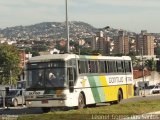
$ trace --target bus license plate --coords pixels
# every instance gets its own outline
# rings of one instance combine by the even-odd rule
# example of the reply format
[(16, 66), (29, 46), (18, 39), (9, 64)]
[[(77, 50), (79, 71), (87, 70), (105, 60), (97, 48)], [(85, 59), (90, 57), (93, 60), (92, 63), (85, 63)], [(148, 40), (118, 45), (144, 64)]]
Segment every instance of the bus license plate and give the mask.
[(48, 103), (48, 100), (42, 100), (41, 103), (44, 104)]

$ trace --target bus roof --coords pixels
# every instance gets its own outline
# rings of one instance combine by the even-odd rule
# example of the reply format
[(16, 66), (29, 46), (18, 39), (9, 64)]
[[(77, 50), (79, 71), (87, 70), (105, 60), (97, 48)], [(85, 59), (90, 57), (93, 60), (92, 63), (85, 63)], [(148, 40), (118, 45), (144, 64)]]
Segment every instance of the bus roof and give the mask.
[(55, 60), (60, 60), (60, 59), (65, 61), (72, 58), (75, 58), (76, 55), (74, 54), (50, 54), (48, 55), (44, 55), (33, 57), (29, 59), (29, 62), (45, 62)]
[(83, 55), (69, 54), (51, 54), (47, 55), (44, 55), (33, 57), (29, 59), (29, 62), (44, 62), (56, 60), (64, 60), (64, 61), (68, 60), (72, 58), (85, 59), (99, 59), (114, 60), (130, 60), (132, 59), (128, 56), (124, 56), (120, 57), (116, 56), (102, 56), (98, 55), (100, 56), (90, 55)]

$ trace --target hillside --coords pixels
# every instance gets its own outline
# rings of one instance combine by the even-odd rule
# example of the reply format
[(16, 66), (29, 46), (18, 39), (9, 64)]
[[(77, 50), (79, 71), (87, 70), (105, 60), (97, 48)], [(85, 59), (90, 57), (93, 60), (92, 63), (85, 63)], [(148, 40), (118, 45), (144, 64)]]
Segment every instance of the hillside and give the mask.
[[(54, 39), (57, 39), (66, 38), (66, 30), (65, 23), (63, 22), (42, 22), (44, 23), (39, 23), (34, 25), (26, 26), (21, 26), (9, 27), (0, 30), (0, 34), (4, 35), (3, 36), (12, 40), (19, 39), (27, 40), (28, 39), (36, 39), (46, 37)], [(70, 36), (72, 39), (83, 38), (90, 37), (94, 35), (97, 30), (97, 29), (92, 26), (88, 24), (83, 22), (79, 22), (73, 21), (74, 22), (70, 22), (69, 26), (70, 32)]]
[[(43, 40), (43, 38), (54, 39), (56, 40), (66, 38), (66, 31), (65, 22), (42, 22), (44, 23), (40, 23), (32, 25), (26, 26), (22, 26), (8, 27), (4, 29), (0, 29), (0, 34), (1, 34), (6, 38), (10, 39), (11, 40)], [(98, 31), (103, 30), (104, 30), (105, 27), (104, 25), (104, 28), (96, 28), (89, 24), (84, 22), (76, 21), (72, 21), (69, 23), (70, 37), (71, 39), (76, 40), (82, 38), (92, 38)], [(107, 34), (111, 37), (119, 35), (118, 34), (119, 29), (110, 28)], [(125, 30), (124, 31), (125, 33), (131, 36), (135, 35), (135, 33), (133, 32), (129, 32)]]

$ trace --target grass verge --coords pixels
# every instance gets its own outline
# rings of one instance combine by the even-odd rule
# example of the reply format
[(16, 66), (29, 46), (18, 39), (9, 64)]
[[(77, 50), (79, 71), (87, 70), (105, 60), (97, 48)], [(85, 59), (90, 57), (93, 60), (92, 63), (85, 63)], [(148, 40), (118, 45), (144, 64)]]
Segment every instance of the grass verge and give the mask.
[(132, 115), (138, 115), (150, 112), (159, 111), (160, 111), (160, 100), (154, 100), (150, 101), (146, 101), (134, 102), (130, 103), (122, 104), (107, 106), (103, 106), (99, 107), (82, 109), (78, 110), (60, 111), (51, 112), (38, 115), (27, 115), (21, 116), (17, 119), (20, 120), (57, 120), (78, 120), (101, 119), (109, 119), (107, 120), (114, 119), (118, 119), (122, 117), (128, 117)]

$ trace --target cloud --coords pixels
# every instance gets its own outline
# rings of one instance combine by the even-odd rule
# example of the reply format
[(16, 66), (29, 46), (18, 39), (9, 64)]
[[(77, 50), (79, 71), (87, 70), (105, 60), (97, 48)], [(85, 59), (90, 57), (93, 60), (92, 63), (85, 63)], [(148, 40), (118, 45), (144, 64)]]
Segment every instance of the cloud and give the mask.
[(109, 5), (118, 6), (127, 6), (142, 7), (159, 7), (160, 5), (160, 0), (93, 0), (94, 3), (97, 4)]
[(0, 4), (3, 5), (14, 5), (12, 6), (17, 5), (26, 5), (31, 4), (44, 5), (44, 6), (47, 5), (62, 5), (64, 1), (65, 0), (0, 0)]
[[(158, 26), (160, 18), (158, 16), (160, 13), (160, 0), (68, 0), (68, 8), (69, 20), (75, 20), (87, 22), (97, 27), (102, 27), (108, 25), (110, 25), (116, 27), (116, 26), (122, 28), (131, 28), (131, 26), (134, 30), (136, 26), (140, 26), (144, 27), (145, 25), (144, 24), (152, 26), (152, 24), (155, 29), (155, 23)], [(29, 25), (35, 23), (50, 21), (65, 21), (65, 0), (0, 0), (0, 13), (1, 17), (0, 22), (0, 27), (4, 27), (18, 25)]]

